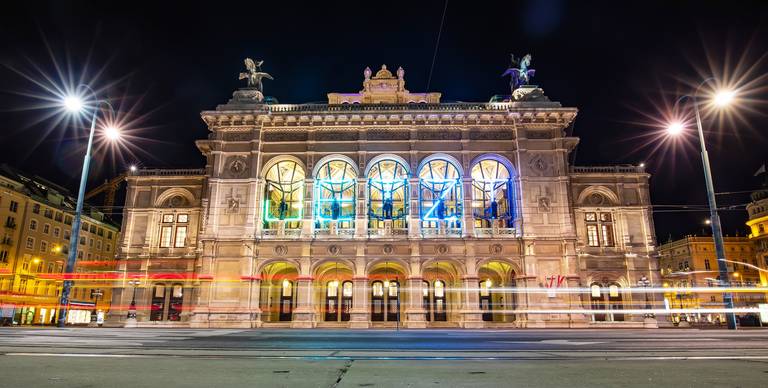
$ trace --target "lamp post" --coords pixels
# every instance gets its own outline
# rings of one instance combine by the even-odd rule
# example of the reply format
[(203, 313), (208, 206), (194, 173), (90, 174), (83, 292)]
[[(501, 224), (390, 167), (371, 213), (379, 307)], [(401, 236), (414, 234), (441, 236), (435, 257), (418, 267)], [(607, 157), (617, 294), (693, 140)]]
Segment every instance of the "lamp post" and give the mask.
[[(637, 281), (638, 287), (642, 287), (644, 291), (645, 303), (645, 310), (651, 310), (650, 302), (648, 296), (647, 288), (651, 286), (651, 281), (644, 275)], [(652, 312), (648, 312), (644, 314), (644, 318), (653, 318), (656, 316)]]
[[(62, 291), (59, 303), (59, 315), (57, 325), (59, 327), (64, 327), (66, 323), (66, 316), (69, 305), (69, 298), (73, 282), (71, 274), (73, 274), (75, 269), (81, 222), (81, 218), (90, 163), (93, 140), (99, 112), (101, 111), (102, 105), (106, 105), (110, 110), (114, 112), (114, 110), (109, 102), (102, 100), (96, 100), (91, 117), (90, 129), (87, 146), (82, 168), (80, 183), (72, 228), (69, 253), (64, 273), (65, 277)], [(85, 104), (80, 97), (75, 95), (64, 98), (63, 103), (64, 108), (72, 113), (83, 113), (87, 110)], [(116, 140), (119, 136), (119, 132), (115, 127), (110, 127), (105, 130), (105, 136), (111, 140)], [(95, 93), (86, 85), (82, 85), (78, 88), (88, 89), (94, 97)]]
[(142, 282), (138, 279), (133, 279), (128, 281), (127, 283), (133, 287), (132, 299), (130, 305), (127, 316), (127, 318), (135, 320), (137, 316), (136, 311), (136, 289)]
[[(717, 211), (717, 207), (710, 164), (702, 127), (702, 123), (699, 105), (698, 93), (703, 85), (715, 79), (711, 77), (701, 82), (692, 95), (684, 95), (677, 100), (676, 104), (685, 99), (691, 99), (694, 110), (701, 154), (710, 213), (710, 221), (716, 253), (721, 286), (724, 290), (723, 299), (727, 310), (726, 314), (728, 329), (736, 330), (736, 323), (732, 293), (726, 290), (729, 285), (727, 263), (725, 262), (724, 245), (720, 219)], [(715, 94), (712, 102), (718, 107), (724, 107), (730, 104), (734, 97), (734, 91), (724, 90)], [(684, 125), (680, 123), (671, 123), (667, 129), (668, 135), (678, 136), (685, 130)]]

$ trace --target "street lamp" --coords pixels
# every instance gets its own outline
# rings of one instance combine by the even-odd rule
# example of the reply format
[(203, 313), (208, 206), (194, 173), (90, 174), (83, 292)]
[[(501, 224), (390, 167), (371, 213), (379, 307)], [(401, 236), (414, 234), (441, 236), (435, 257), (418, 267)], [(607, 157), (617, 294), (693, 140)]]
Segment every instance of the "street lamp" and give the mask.
[(133, 279), (128, 281), (128, 284), (132, 286), (133, 288), (132, 300), (131, 301), (127, 317), (129, 319), (136, 319), (137, 316), (136, 311), (136, 289), (142, 282), (138, 279)]
[[(710, 214), (709, 224), (711, 225), (720, 277), (720, 286), (724, 288), (723, 299), (728, 310), (726, 314), (728, 329), (736, 330), (736, 322), (732, 294), (727, 291), (728, 283), (728, 269), (725, 261), (724, 246), (720, 220), (718, 215), (710, 163), (704, 137), (700, 112), (698, 94), (703, 85), (715, 79), (711, 77), (701, 82), (692, 95), (684, 95), (677, 100), (675, 105), (685, 99), (691, 100), (694, 110), (705, 178)], [(721, 90), (714, 94), (712, 102), (715, 107), (722, 108), (729, 106), (734, 99), (736, 93), (731, 90)], [(671, 136), (679, 136), (685, 129), (684, 125), (678, 121), (668, 124), (667, 133)]]
[[(89, 108), (82, 99), (80, 91), (84, 89), (96, 98), (96, 93), (85, 84), (78, 86), (76, 93), (63, 98), (62, 103), (63, 107), (72, 114), (84, 114), (91, 113), (90, 129), (86, 151), (83, 162), (81, 177), (71, 234), (70, 248), (65, 271), (66, 277), (64, 281), (59, 304), (59, 313), (57, 327), (64, 327), (66, 323), (66, 317), (69, 304), (69, 297), (73, 283), (70, 274), (74, 273), (76, 262), (81, 222), (81, 217), (90, 163), (93, 140), (99, 113), (105, 104), (114, 114), (114, 109), (108, 101), (94, 98), (95, 105), (91, 108), (93, 113), (88, 112)], [(119, 136), (119, 131), (113, 126), (111, 130), (105, 128), (105, 136), (111, 140), (116, 140)]]

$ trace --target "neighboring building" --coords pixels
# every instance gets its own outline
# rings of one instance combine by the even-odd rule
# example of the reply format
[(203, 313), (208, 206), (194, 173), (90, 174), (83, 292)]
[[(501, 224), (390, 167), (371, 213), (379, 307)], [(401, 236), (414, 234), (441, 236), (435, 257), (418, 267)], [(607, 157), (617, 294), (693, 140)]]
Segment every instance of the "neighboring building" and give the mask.
[[(694, 309), (723, 308), (722, 290), (717, 286), (720, 280), (716, 254), (712, 237), (687, 236), (687, 237), (661, 245), (658, 249), (663, 286), (673, 290), (665, 293), (665, 306), (672, 309), (689, 308)], [(733, 287), (756, 287), (761, 284), (760, 273), (756, 267), (753, 244), (748, 237), (724, 237), (725, 258), (728, 265), (729, 281)], [(684, 320), (690, 322), (713, 323), (725, 323), (725, 314), (696, 314), (675, 314), (670, 317), (675, 323)], [(760, 292), (738, 292), (733, 294), (735, 307), (755, 307), (760, 303), (765, 303), (765, 295)], [(711, 288), (711, 292), (681, 291), (691, 287)]]
[[(62, 285), (63, 272), (66, 264), (75, 201), (65, 189), (41, 178), (25, 174), (6, 165), (1, 165), (0, 170), (0, 233), (0, 302), (2, 308), (0, 315), (6, 324), (10, 322), (26, 325), (34, 324), (38, 325), (49, 324), (54, 322)], [(111, 298), (111, 287), (114, 274), (114, 256), (119, 229), (101, 213), (87, 207), (83, 219), (75, 278), (75, 286), (72, 291), (68, 323), (89, 323), (92, 310), (97, 309), (105, 314), (109, 309)], [(98, 300), (90, 294), (92, 290), (101, 290), (103, 294)]]
[(760, 282), (763, 287), (768, 287), (768, 182), (765, 183), (762, 189), (751, 194), (752, 201), (746, 207), (749, 219), (746, 224), (750, 227), (750, 232), (749, 238), (754, 245), (756, 265), (761, 269), (760, 274)]
[[(537, 327), (644, 326), (643, 314), (622, 314), (622, 308), (644, 308), (644, 295), (634, 296), (630, 290), (642, 276), (659, 285), (648, 183), (650, 177), (640, 166), (570, 167), (568, 156), (580, 140), (569, 135), (578, 110), (550, 101), (539, 88), (527, 85), (515, 90), (511, 102), (443, 103), (439, 93), (412, 93), (405, 89), (404, 70), (398, 69), (396, 77), (383, 66), (375, 75), (365, 70), (362, 92), (328, 94), (329, 104), (279, 104), (251, 88), (239, 89), (228, 103), (200, 114), (212, 133), (195, 143), (207, 160), (204, 169), (142, 170), (129, 174), (122, 235), (117, 257), (121, 279), (115, 285), (113, 306), (130, 306), (135, 294), (138, 326), (231, 327), (290, 326), (358, 328), (403, 325), (407, 327)], [(125, 308), (112, 310), (112, 323), (133, 325)], [(580, 294), (557, 290), (566, 287), (585, 290)]]

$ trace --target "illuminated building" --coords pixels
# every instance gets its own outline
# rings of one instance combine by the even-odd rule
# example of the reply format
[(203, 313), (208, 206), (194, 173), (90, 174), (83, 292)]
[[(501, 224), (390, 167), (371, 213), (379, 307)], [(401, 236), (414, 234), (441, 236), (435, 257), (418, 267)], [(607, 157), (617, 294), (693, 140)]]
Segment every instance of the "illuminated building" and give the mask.
[[(69, 196), (66, 189), (38, 177), (25, 174), (3, 164), (0, 168), (0, 245), (0, 318), (3, 324), (48, 325), (54, 322), (62, 284), (62, 277), (68, 252), (75, 199)], [(83, 219), (75, 278), (75, 284), (72, 293), (68, 324), (88, 324), (92, 312), (95, 308), (104, 315), (110, 309), (112, 278), (114, 274), (114, 256), (119, 230), (102, 213), (87, 207)], [(101, 290), (102, 295), (97, 298), (92, 295), (92, 290)]]
[(753, 242), (755, 254), (756, 265), (761, 269), (759, 278), (760, 284), (764, 287), (768, 286), (768, 179), (761, 189), (751, 194), (751, 201), (746, 207), (748, 214), (748, 220), (746, 224), (750, 227), (750, 232), (749, 239)]
[(527, 85), (515, 90), (513, 101), (443, 103), (440, 93), (411, 93), (406, 89), (403, 69), (395, 76), (383, 66), (376, 74), (366, 68), (360, 93), (329, 93), (328, 104), (280, 104), (251, 88), (239, 89), (228, 103), (200, 113), (211, 134), (195, 143), (207, 160), (203, 169), (139, 170), (129, 174), (122, 236), (117, 257), (122, 279), (116, 283), (113, 305), (130, 306), (135, 294), (136, 321), (126, 319), (130, 311), (113, 309), (110, 322), (134, 326), (231, 327), (291, 326), (360, 328), (401, 325), (407, 327), (527, 327), (654, 326), (640, 314), (623, 314), (622, 309), (645, 307), (644, 296), (636, 297), (630, 290), (643, 275), (659, 285), (656, 262), (649, 258), (655, 247), (647, 174), (641, 166), (578, 167), (569, 165), (569, 154), (580, 140), (570, 134), (578, 110), (549, 100), (539, 88)]
[[(688, 236), (682, 239), (665, 243), (658, 248), (663, 286), (671, 290), (664, 293), (665, 307), (674, 309), (681, 308), (702, 309), (723, 307), (722, 289), (718, 288), (719, 276), (716, 254), (712, 237)], [(750, 288), (759, 286), (761, 274), (756, 267), (757, 261), (755, 257), (753, 244), (748, 237), (724, 237), (725, 258), (727, 262), (730, 283), (734, 287)], [(670, 314), (670, 319), (675, 322), (682, 320), (704, 323), (725, 323), (725, 314)], [(734, 307), (755, 307), (760, 303), (765, 303), (765, 294), (761, 292), (735, 292), (734, 297)], [(695, 287), (711, 289), (711, 292), (686, 290)]]

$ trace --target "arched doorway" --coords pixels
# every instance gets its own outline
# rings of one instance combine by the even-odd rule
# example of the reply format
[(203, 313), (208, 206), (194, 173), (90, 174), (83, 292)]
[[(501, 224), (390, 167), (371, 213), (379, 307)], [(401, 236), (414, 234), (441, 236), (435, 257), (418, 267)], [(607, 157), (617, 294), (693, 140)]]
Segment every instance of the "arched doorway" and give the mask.
[(426, 292), (424, 292), (424, 307), (427, 321), (436, 322), (441, 322), (454, 321), (455, 317), (450, 316), (454, 313), (454, 306), (460, 299), (460, 295), (454, 291), (461, 278), (456, 264), (448, 260), (436, 260), (426, 263), (422, 271)]
[(289, 262), (276, 262), (266, 265), (262, 270), (261, 296), (260, 305), (262, 312), (262, 319), (266, 322), (287, 322), (292, 320), (293, 311), (296, 304), (296, 298), (298, 270), (294, 264)]
[(375, 264), (369, 271), (371, 299), (370, 306), (371, 321), (376, 322), (402, 322), (401, 301), (407, 300), (407, 296), (401, 287), (406, 277), (406, 271), (399, 263), (395, 262), (386, 261)]
[(623, 308), (623, 299), (620, 285), (615, 282), (604, 284), (595, 282), (590, 285), (590, 304), (592, 309), (597, 311), (591, 315), (594, 322), (617, 322), (624, 321), (624, 314), (620, 312)]
[(352, 283), (353, 272), (350, 264), (342, 260), (338, 261), (330, 261), (320, 264), (314, 271), (315, 276), (314, 295), (317, 306), (322, 306), (322, 310), (319, 318), (326, 322), (346, 322), (350, 320), (353, 300), (353, 281)]
[(478, 271), (479, 283), (478, 281), (479, 302), (479, 306), (482, 311), (482, 320), (488, 322), (508, 323), (516, 321), (516, 315), (514, 312), (517, 308), (517, 292), (515, 278), (515, 272), (510, 264), (506, 262), (497, 260), (493, 260), (481, 264)]

